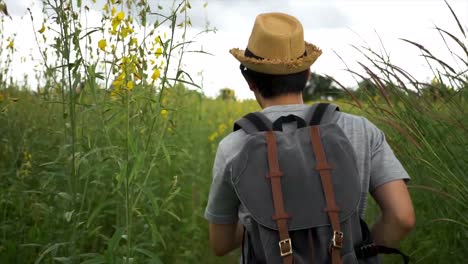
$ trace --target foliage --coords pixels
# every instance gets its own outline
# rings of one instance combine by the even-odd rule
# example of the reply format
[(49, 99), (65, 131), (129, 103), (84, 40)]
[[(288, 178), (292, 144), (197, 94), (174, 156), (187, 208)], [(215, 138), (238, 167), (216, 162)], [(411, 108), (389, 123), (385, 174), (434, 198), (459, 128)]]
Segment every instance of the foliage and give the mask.
[(217, 98), (224, 100), (236, 101), (235, 91), (229, 88), (224, 88), (219, 91), (219, 94)]
[(340, 89), (338, 89), (334, 83), (332, 78), (312, 72), (310, 74), (310, 79), (306, 86), (304, 90), (303, 97), (304, 101), (308, 101), (324, 99), (338, 99), (344, 97), (344, 92)]
[(465, 32), (453, 10), (449, 7), (460, 30), (458, 34), (453, 34), (436, 26), (437, 31), (453, 56), (451, 61), (438, 57), (421, 44), (408, 40), (404, 41), (418, 48), (436, 77), (431, 83), (424, 83), (415, 79), (409, 72), (391, 62), (383, 46), (383, 55), (370, 48), (358, 48), (366, 62), (359, 62), (365, 74), (358, 74), (356, 70), (348, 69), (351, 73), (364, 80), (360, 84), (357, 95), (343, 87), (354, 101), (354, 105), (359, 108), (384, 131), (394, 150), (412, 177), (412, 181), (409, 186), (415, 207), (417, 218), (416, 231), (403, 243), (403, 248), (416, 261), (432, 263), (443, 263), (447, 262), (462, 263), (465, 259), (468, 234), (468, 178), (466, 174), (468, 164), (465, 158), (468, 154), (468, 117), (467, 91), (468, 85), (468, 53)]

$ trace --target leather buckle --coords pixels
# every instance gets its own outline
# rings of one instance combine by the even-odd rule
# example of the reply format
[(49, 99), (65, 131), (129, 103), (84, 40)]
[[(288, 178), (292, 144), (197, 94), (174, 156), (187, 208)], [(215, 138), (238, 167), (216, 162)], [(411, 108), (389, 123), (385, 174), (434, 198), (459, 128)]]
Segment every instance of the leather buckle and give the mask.
[(280, 253), (281, 257), (287, 256), (292, 254), (292, 243), (290, 238), (289, 238), (279, 241)]
[(333, 236), (331, 240), (331, 247), (340, 249), (342, 248), (343, 238), (343, 232), (338, 231), (334, 231), (333, 234)]

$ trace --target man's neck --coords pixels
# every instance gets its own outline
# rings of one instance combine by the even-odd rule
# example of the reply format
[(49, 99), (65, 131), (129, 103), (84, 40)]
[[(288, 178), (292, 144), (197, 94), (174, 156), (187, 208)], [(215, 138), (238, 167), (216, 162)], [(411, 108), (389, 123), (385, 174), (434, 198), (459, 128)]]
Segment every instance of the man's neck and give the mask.
[(272, 98), (261, 98), (261, 102), (259, 102), (262, 108), (265, 108), (270, 106), (279, 105), (301, 104), (305, 103), (303, 102), (302, 93), (298, 93), (300, 94), (291, 94), (283, 95)]

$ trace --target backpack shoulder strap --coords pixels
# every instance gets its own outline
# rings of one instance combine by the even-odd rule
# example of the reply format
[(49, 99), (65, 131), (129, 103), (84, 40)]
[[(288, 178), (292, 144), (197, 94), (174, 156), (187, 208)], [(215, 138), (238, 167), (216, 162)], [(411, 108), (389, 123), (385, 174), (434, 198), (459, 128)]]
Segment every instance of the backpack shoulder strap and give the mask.
[(236, 131), (240, 129), (242, 129), (248, 134), (249, 134), (257, 132), (268, 131), (272, 130), (273, 125), (271, 121), (263, 114), (259, 112), (254, 112), (246, 115), (242, 118), (238, 120), (234, 123), (234, 126), (233, 130)]
[(339, 107), (333, 104), (325, 103), (319, 103), (312, 105), (309, 110), (306, 114), (305, 119), (309, 126), (313, 126), (315, 125), (327, 123), (331, 123), (336, 112), (337, 111), (339, 111)]

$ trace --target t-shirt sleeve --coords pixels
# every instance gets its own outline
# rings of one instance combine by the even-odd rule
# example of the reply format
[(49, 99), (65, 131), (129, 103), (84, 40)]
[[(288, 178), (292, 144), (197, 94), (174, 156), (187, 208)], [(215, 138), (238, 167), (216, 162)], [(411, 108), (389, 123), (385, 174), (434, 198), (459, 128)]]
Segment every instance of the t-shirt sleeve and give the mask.
[(370, 178), (369, 191), (372, 192), (379, 186), (394, 180), (402, 180), (409, 181), (410, 177), (400, 162), (397, 158), (386, 140), (384, 133), (368, 120), (366, 120), (369, 127), (371, 140), (371, 157)]
[(238, 222), (238, 209), (240, 202), (234, 189), (231, 181), (230, 172), (225, 156), (223, 154), (222, 145), (220, 144), (218, 148), (213, 168), (213, 177), (205, 213), (205, 217), (210, 223), (219, 224), (232, 224)]

